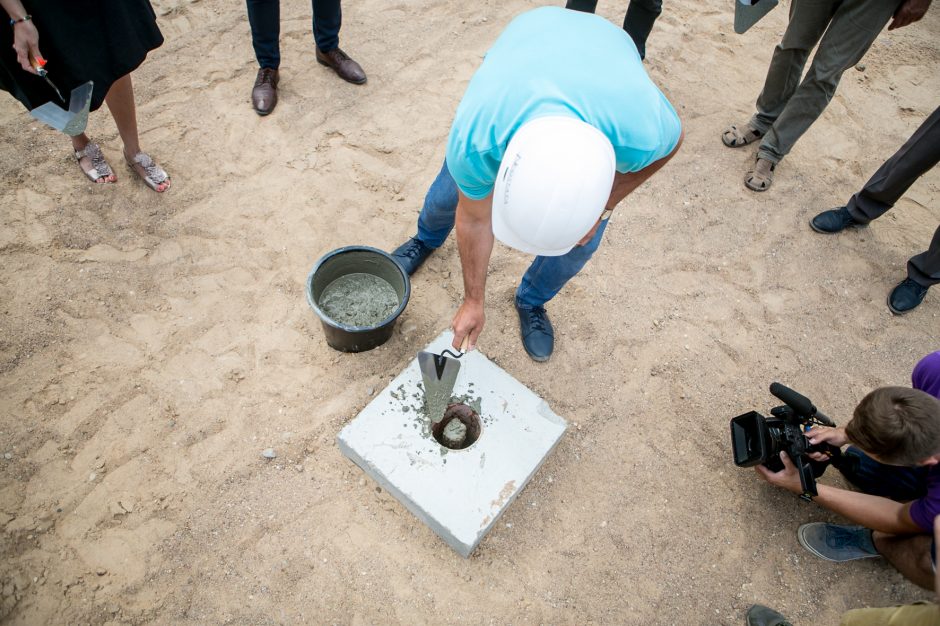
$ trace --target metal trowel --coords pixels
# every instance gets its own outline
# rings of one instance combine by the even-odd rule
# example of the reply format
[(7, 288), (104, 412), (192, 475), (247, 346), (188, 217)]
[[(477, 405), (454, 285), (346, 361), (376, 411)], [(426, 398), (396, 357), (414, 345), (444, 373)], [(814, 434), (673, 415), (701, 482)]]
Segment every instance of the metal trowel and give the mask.
[(423, 380), (427, 410), (433, 423), (438, 423), (442, 420), (447, 409), (460, 367), (460, 359), (465, 352), (470, 338), (466, 336), (457, 355), (448, 349), (443, 350), (441, 354), (437, 354), (425, 351), (418, 352), (417, 359)]
[(738, 34), (742, 34), (748, 30), (774, 8), (778, 4), (778, 0), (735, 0), (734, 32)]
[(72, 90), (70, 97), (69, 106), (67, 111), (50, 101), (30, 111), (30, 115), (36, 119), (70, 136), (76, 136), (85, 131), (88, 119), (93, 90), (93, 82), (89, 81)]

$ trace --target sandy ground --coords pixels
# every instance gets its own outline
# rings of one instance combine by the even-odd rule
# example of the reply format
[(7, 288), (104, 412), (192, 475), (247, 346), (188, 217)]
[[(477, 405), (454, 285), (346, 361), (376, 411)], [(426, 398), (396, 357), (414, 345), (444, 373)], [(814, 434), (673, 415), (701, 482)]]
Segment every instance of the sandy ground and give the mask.
[[(766, 388), (775, 379), (799, 389), (842, 424), (868, 389), (906, 383), (917, 359), (940, 345), (940, 292), (906, 317), (892, 317), (884, 303), (910, 255), (924, 249), (940, 217), (940, 170), (924, 176), (891, 213), (866, 230), (825, 238), (806, 226), (816, 211), (843, 203), (934, 109), (940, 89), (940, 6), (918, 25), (881, 35), (858, 70), (849, 70), (828, 110), (781, 165), (772, 191), (754, 195), (740, 184), (754, 149), (729, 150), (718, 139), (724, 125), (747, 118), (787, 16), (783, 6), (743, 37), (733, 34), (729, 0), (668, 4), (650, 39), (648, 68), (685, 120), (686, 143), (674, 162), (621, 205), (594, 260), (549, 307), (559, 336), (552, 361), (536, 365), (522, 351), (510, 296), (529, 259), (502, 246), (494, 250), (483, 352), (549, 402), (572, 425), (557, 449), (471, 558), (465, 561), (337, 451), (335, 435), (426, 343), (447, 327), (461, 297), (459, 258), (452, 239), (413, 278), (413, 298), (390, 342), (373, 352), (351, 355), (331, 351), (302, 293), (306, 273), (320, 255), (344, 244), (368, 244), (389, 250), (410, 235), (427, 186), (439, 168), (451, 116), (482, 54), (510, 19), (538, 2), (346, 1), (342, 43), (370, 74), (364, 88), (345, 84), (314, 61), (307, 2), (283, 1), (281, 102), (272, 117), (259, 118), (248, 105), (255, 67), (243, 5), (221, 0), (157, 0), (165, 43), (134, 76), (143, 144), (173, 175), (173, 188), (161, 198), (118, 167), (119, 184), (95, 187), (82, 179), (63, 137), (34, 123), (11, 98), (0, 98), (0, 449), (0, 619), (15, 624), (521, 623), (738, 624), (755, 601), (779, 607), (800, 624), (835, 624), (843, 610), (930, 598), (879, 560), (830, 565), (808, 555), (794, 536), (799, 523), (838, 518), (762, 482), (731, 463), (727, 421), (736, 414), (775, 405)], [(105, 110), (92, 115), (90, 132), (117, 166), (122, 146)], [(600, 14), (620, 24), (624, 2), (601, 2)], [(279, 455), (270, 463), (259, 456), (269, 446)]]

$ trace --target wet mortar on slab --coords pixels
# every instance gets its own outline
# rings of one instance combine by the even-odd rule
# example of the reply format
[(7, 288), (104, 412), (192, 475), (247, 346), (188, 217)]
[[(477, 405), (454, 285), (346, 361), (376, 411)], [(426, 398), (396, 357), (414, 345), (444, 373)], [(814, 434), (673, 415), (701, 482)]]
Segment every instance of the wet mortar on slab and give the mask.
[[(465, 354), (444, 418), (434, 425), (427, 406), (421, 368), (416, 357), (343, 428), (336, 438), (341, 451), (463, 557), (468, 557), (533, 476), (563, 436), (568, 424), (543, 400), (476, 350)], [(449, 331), (441, 334), (424, 349), (435, 354), (452, 344), (453, 336)]]

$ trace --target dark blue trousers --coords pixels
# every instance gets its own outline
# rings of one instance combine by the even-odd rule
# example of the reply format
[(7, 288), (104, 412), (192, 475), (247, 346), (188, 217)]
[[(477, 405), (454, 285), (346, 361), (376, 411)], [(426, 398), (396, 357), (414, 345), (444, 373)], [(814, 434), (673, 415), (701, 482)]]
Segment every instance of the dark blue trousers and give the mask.
[(903, 502), (915, 500), (926, 496), (928, 467), (906, 467), (887, 465), (874, 460), (857, 448), (850, 446), (843, 453), (843, 458), (836, 466), (845, 478), (864, 493)]
[[(279, 44), (279, 0), (247, 0), (248, 15), (252, 36), (252, 41), (258, 63), (261, 68), (278, 69), (280, 61)], [(340, 0), (312, 0), (312, 16), (313, 32), (316, 45), (322, 52), (328, 52), (338, 47), (338, 36), (341, 24), (341, 7)]]

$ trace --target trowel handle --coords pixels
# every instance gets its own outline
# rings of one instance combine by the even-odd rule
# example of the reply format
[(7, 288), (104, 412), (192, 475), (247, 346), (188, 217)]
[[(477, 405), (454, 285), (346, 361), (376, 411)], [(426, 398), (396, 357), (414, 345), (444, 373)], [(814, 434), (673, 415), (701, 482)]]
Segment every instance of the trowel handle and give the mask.
[(464, 337), (464, 338), (461, 344), (460, 349), (461, 354), (466, 353), (469, 345), (469, 334)]
[(44, 68), (48, 61), (42, 57), (36, 58), (31, 51), (28, 54), (29, 62), (30, 64), (39, 76), (43, 77), (48, 73)]

